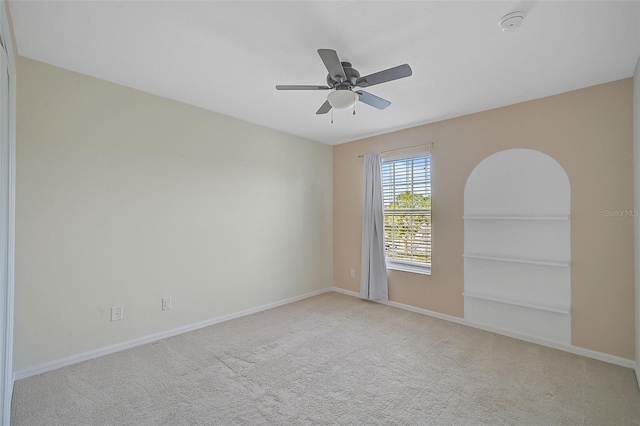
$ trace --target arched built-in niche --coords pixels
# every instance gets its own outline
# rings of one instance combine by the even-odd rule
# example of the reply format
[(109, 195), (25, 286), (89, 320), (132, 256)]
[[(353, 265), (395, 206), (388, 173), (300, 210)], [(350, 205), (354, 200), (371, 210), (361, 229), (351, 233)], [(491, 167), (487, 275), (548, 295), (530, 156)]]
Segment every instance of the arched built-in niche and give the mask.
[(491, 327), (570, 344), (571, 340), (570, 219), (570, 183), (564, 169), (550, 156), (531, 149), (511, 149), (493, 154), (477, 165), (468, 178), (464, 194), (464, 317), (471, 322)]

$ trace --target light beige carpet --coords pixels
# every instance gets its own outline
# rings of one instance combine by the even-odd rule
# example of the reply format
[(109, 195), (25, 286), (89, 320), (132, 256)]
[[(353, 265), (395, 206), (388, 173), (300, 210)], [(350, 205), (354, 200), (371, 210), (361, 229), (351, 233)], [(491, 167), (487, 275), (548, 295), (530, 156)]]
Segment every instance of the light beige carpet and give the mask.
[(632, 370), (336, 293), (328, 293), (302, 301), (25, 379), (16, 382), (12, 410), (13, 425), (388, 425), (640, 425), (640, 396)]

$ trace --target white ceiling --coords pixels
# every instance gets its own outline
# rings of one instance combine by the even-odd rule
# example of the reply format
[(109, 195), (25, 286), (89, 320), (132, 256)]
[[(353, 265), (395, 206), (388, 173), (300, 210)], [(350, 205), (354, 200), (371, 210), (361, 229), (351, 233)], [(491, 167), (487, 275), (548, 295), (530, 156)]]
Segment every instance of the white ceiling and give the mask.
[[(638, 2), (600, 1), (579, 2), (395, 1), (323, 1), (319, 2), (229, 1), (14, 1), (10, 2), (19, 55), (44, 62), (331, 145), (378, 134), (590, 86), (632, 76), (640, 50), (640, 8)], [(336, 49), (341, 60), (349, 60), (362, 76), (408, 62), (414, 71), (411, 77), (374, 86), (366, 90), (393, 103), (382, 112), (359, 102), (356, 117), (349, 111), (336, 111), (332, 125), (329, 115), (314, 115), (326, 98), (327, 91), (275, 91), (275, 84), (325, 84), (327, 72), (317, 52), (318, 48)], [(503, 34), (496, 24), (504, 14), (523, 9), (529, 13), (520, 30)]]

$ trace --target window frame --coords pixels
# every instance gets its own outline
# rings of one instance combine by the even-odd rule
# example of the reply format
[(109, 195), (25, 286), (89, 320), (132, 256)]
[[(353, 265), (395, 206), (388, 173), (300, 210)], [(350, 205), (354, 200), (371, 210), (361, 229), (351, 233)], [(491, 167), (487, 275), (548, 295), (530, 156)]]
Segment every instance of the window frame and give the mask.
[[(391, 258), (387, 257), (385, 248), (385, 260), (387, 269), (425, 275), (431, 275), (432, 269), (432, 263), (426, 264), (422, 264), (414, 262)], [(383, 156), (382, 163), (405, 160), (422, 157), (428, 157), (429, 167), (428, 184), (431, 189), (432, 184), (431, 171), (433, 164), (433, 159), (430, 151), (421, 150), (399, 154)], [(433, 237), (431, 231), (430, 238), (430, 251), (433, 252)], [(431, 229), (433, 226), (432, 208), (428, 210), (431, 221)], [(386, 217), (384, 201), (383, 203), (383, 219)], [(433, 200), (432, 192), (430, 189), (430, 194), (429, 196), (432, 204)], [(381, 182), (383, 191), (384, 191), (384, 183)]]

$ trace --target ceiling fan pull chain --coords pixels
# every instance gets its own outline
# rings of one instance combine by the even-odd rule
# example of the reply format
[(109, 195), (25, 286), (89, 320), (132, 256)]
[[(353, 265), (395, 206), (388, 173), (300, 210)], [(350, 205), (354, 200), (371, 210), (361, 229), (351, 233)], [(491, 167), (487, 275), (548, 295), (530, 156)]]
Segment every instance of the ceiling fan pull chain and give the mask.
[(358, 102), (354, 103), (353, 108), (353, 115), (356, 115), (356, 103)]
[(334, 114), (333, 111), (333, 107), (331, 110), (331, 124), (335, 123), (334, 122), (333, 115)]

